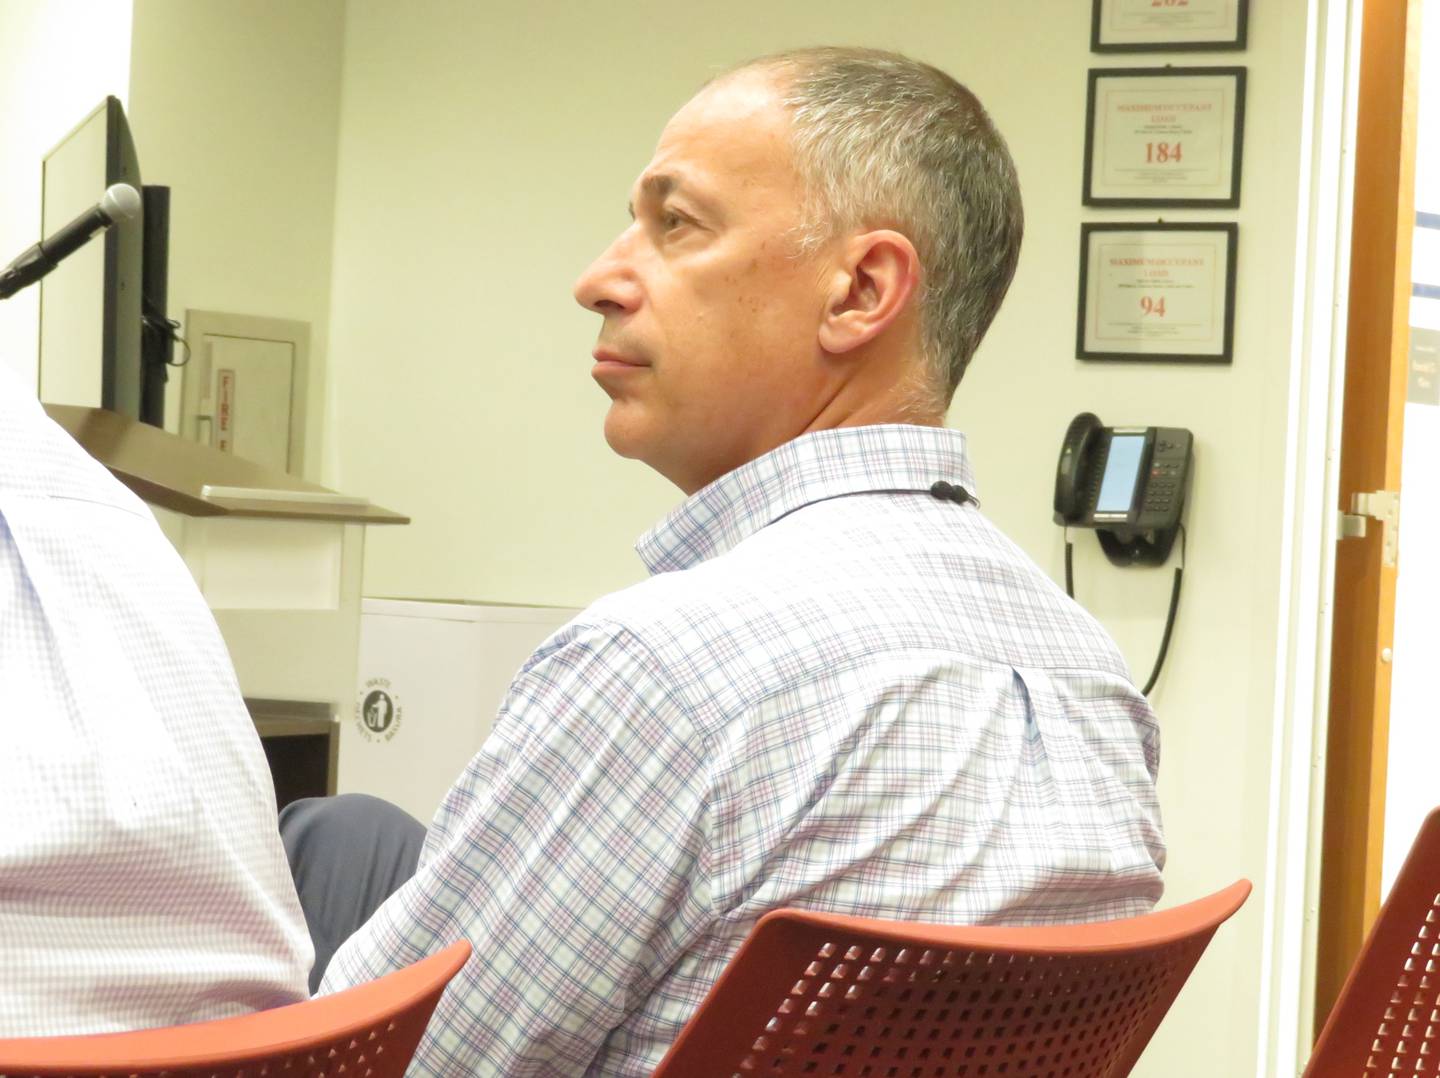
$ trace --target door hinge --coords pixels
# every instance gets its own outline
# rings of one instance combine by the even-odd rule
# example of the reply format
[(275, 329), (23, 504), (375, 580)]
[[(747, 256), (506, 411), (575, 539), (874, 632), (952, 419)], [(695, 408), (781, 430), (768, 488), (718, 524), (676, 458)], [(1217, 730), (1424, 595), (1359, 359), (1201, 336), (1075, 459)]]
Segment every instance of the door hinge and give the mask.
[(1392, 569), (1397, 565), (1399, 497), (1398, 491), (1357, 492), (1351, 495), (1351, 512), (1339, 514), (1339, 535), (1341, 539), (1366, 537), (1369, 518), (1379, 520), (1382, 525), (1382, 565)]

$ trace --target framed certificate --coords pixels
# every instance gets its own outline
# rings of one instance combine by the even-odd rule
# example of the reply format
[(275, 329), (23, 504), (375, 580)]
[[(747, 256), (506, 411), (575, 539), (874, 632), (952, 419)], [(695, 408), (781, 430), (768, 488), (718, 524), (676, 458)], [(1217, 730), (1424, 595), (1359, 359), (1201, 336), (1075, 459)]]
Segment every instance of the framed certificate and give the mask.
[(1114, 68), (1089, 70), (1083, 196), (1085, 206), (1135, 207), (1170, 206), (1232, 208), (1239, 206), (1246, 75), (1244, 67), (1190, 67), (1182, 68)]
[(1248, 0), (1093, 0), (1091, 50), (1098, 53), (1143, 51), (1152, 52), (1241, 50), (1246, 47)]
[(1084, 359), (1230, 363), (1232, 359), (1237, 225), (1192, 223), (1140, 224), (1084, 223), (1081, 227), (1079, 308), (1077, 330), (1077, 357)]

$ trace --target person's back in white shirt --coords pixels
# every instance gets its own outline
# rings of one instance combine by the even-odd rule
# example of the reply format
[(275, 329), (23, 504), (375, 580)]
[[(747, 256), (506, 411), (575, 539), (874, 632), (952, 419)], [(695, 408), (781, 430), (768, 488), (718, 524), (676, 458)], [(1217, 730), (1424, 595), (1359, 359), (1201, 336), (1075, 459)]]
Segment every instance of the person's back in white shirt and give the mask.
[(145, 1028), (227, 1016), (303, 1000), (312, 951), (276, 827), (274, 787), (217, 626), (184, 565), (144, 506), (46, 417), (31, 395), (0, 374), (0, 817), (0, 1036), (54, 1035)]

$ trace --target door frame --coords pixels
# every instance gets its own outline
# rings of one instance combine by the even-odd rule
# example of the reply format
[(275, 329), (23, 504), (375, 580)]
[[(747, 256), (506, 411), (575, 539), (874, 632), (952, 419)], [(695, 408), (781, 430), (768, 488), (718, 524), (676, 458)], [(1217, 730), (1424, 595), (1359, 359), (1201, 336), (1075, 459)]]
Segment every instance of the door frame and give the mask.
[(1363, 0), (1311, 0), (1306, 6), (1306, 50), (1292, 312), (1282, 542), (1277, 570), (1281, 580), (1276, 636), (1278, 658), (1272, 731), (1266, 870), (1257, 898), (1262, 906), (1263, 929), (1256, 1075), (1295, 1075), (1302, 1069), (1311, 1047), (1327, 711), (1330, 675), (1332, 612), (1347, 326), (1347, 312), (1360, 37)]

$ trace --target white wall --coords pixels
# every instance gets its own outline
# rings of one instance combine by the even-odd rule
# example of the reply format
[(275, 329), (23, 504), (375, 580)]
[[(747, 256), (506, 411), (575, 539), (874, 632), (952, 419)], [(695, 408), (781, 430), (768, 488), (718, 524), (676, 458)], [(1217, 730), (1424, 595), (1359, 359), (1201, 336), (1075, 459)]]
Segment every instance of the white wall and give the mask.
[[(130, 59), (131, 1), (123, 0), (0, 0), (0, 125), (0, 267), (41, 237), (41, 158), (109, 94), (126, 101)], [(35, 385), (38, 368), (38, 287), (32, 287), (0, 303), (0, 363), (15, 372), (25, 385)]]
[[(329, 345), (329, 299), (344, 0), (246, 0), (135, 0), (129, 117), (145, 181), (171, 185), (169, 314), (179, 320), (189, 308), (307, 321), (312, 325), (305, 474), (316, 479), (324, 475), (324, 401)], [(180, 371), (172, 371), (166, 405), (168, 429), (177, 429)]]
[[(674, 501), (672, 488), (639, 465), (614, 459), (600, 435), (606, 400), (588, 377), (596, 319), (569, 300), (571, 282), (625, 221), (628, 190), (667, 115), (714, 67), (748, 51), (747, 45), (708, 53), (696, 42), (717, 32), (715, 25), (690, 33), (677, 9), (659, 3), (608, 9), (604, 17), (574, 18), (575, 6), (555, 1), (396, 5), (362, 0), (348, 5), (332, 313), (337, 364), (332, 388), (339, 425), (339, 484), (414, 517), (405, 530), (373, 530), (367, 545), (367, 595), (575, 605), (636, 579), (640, 566), (629, 544)], [(727, 11), (723, 26), (752, 24), (744, 10)], [(666, 25), (666, 48), (650, 48), (654, 28)]]
[[(573, 4), (511, 0), (480, 5), (350, 0), (347, 19), (332, 311), (341, 484), (415, 516), (410, 528), (373, 533), (367, 550), (367, 594), (581, 605), (642, 575), (629, 544), (679, 498), (663, 481), (607, 452), (600, 431), (606, 400), (586, 374), (597, 321), (568, 298), (571, 280), (624, 223), (627, 191), (667, 117), (713, 71), (760, 52), (821, 41), (894, 47), (942, 66), (976, 89), (1012, 145), (1027, 200), (1028, 236), (1013, 290), (957, 399), (950, 422), (971, 435), (985, 510), (1059, 579), (1062, 546), (1048, 509), (1059, 437), (1076, 411), (1093, 409), (1109, 422), (1190, 426), (1198, 439), (1185, 594), (1166, 672), (1154, 697), (1164, 728), (1161, 792), (1171, 848), (1167, 903), (1191, 899), (1245, 875), (1260, 883), (1265, 872), (1290, 340), (1307, 4), (1292, 0), (1252, 5), (1249, 51), (1239, 54), (1140, 57), (1139, 63), (1246, 63), (1250, 77), (1241, 210), (1233, 213), (1164, 212), (1165, 219), (1238, 220), (1240, 227), (1235, 363), (1228, 367), (1084, 365), (1072, 358), (1080, 221), (1142, 219), (1142, 215), (1080, 208), (1086, 67), (1137, 63), (1088, 53), (1089, 2), (1036, 0), (1023, 4), (926, 0), (888, 5), (737, 0), (716, 14), (639, 0), (607, 6), (604, 17), (576, 18)], [(1254, 1073), (1262, 928), (1259, 895), (1218, 938), (1139, 1072), (1172, 1076)], [(1113, 630), (1139, 679), (1146, 677), (1161, 635), (1171, 570), (1112, 570), (1084, 534), (1075, 559), (1079, 598)]]

